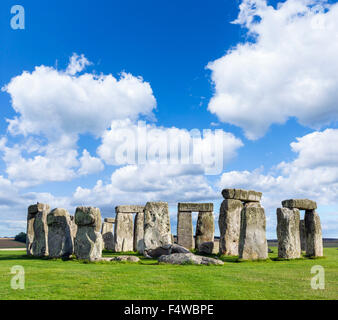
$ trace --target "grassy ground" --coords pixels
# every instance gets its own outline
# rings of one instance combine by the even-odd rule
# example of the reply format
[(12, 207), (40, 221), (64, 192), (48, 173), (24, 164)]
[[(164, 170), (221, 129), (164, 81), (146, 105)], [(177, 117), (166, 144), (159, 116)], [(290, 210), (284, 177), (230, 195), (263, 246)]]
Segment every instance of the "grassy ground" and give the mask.
[[(187, 265), (181, 266), (157, 264), (157, 261), (144, 259), (138, 264), (115, 262), (86, 263), (77, 261), (71, 261), (36, 259), (25, 256), (23, 252), (0, 252), (0, 299), (122, 299), (126, 300), (151, 299), (171, 299), (175, 300), (190, 299), (338, 299), (338, 250), (334, 248), (324, 248), (325, 259), (302, 259), (291, 261), (273, 261), (277, 257), (276, 248), (271, 248), (276, 252), (269, 255), (272, 260), (261, 262), (236, 262), (234, 257), (224, 258), (225, 262), (224, 266), (199, 266)], [(25, 268), (25, 290), (14, 290), (10, 288), (10, 281), (13, 276), (10, 272), (11, 266), (20, 265)], [(322, 265), (325, 269), (325, 290), (312, 290), (309, 282), (313, 276), (310, 268), (315, 265)], [(104, 256), (111, 256), (114, 254), (105, 253)]]

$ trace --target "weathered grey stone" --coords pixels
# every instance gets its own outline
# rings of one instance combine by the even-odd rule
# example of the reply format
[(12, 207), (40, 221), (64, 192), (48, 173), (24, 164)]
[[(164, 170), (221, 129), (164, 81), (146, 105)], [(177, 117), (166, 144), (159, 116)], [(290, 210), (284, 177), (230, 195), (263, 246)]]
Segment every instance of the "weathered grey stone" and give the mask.
[(148, 202), (145, 207), (144, 212), (144, 249), (145, 251), (169, 244), (172, 242), (171, 236), (171, 232), (169, 212), (168, 203), (164, 202)]
[(306, 237), (305, 226), (305, 222), (304, 220), (300, 220), (299, 228), (300, 234), (301, 251), (306, 251)]
[(39, 204), (29, 206), (28, 210), (27, 221), (27, 233), (26, 244), (27, 254), (39, 257), (48, 256), (48, 236), (47, 215), (50, 211), (50, 207), (46, 204), (38, 203)]
[(200, 244), (198, 250), (199, 253), (210, 254), (214, 253), (213, 252), (214, 246), (214, 242), (212, 241), (208, 242), (205, 242)]
[(300, 234), (299, 231), (300, 217), (300, 213), (298, 209), (278, 208), (277, 211), (277, 225), (278, 247), (278, 258), (291, 259), (300, 258), (301, 256)]
[(186, 248), (180, 245), (176, 244), (172, 244), (171, 247), (171, 252), (170, 252), (171, 254), (176, 253), (188, 253), (191, 252), (187, 249), (189, 248)]
[(263, 193), (251, 190), (233, 189), (224, 189), (222, 192), (223, 197), (226, 199), (232, 199), (239, 200), (245, 202), (260, 202)]
[(178, 211), (177, 224), (177, 243), (182, 246), (189, 249), (194, 249), (194, 242), (193, 229), (192, 218), (192, 214), (193, 213), (189, 212)]
[(144, 206), (136, 205), (122, 205), (115, 208), (117, 214), (118, 213), (134, 213), (143, 212), (144, 210)]
[(241, 212), (243, 208), (243, 203), (239, 200), (227, 199), (222, 202), (220, 210), (219, 220), (220, 238), (219, 250), (220, 254), (235, 256), (239, 255), (238, 254), (238, 248), (239, 244), (240, 230)]
[(142, 212), (138, 212), (135, 217), (134, 230), (134, 246), (133, 244), (134, 251), (138, 252), (143, 253), (144, 249), (144, 213)]
[(105, 218), (104, 221), (105, 222), (114, 224), (115, 222), (115, 218)]
[(193, 264), (212, 265), (224, 265), (224, 262), (220, 260), (212, 258), (200, 256), (195, 255), (191, 253), (173, 253), (175, 254), (168, 255), (164, 255), (160, 257), (159, 257), (158, 261), (163, 263), (176, 264)]
[(175, 253), (188, 253), (190, 252), (188, 249), (176, 244), (169, 244), (157, 248), (148, 250), (146, 254), (147, 257), (150, 258), (157, 258), (163, 255), (169, 255)]
[(134, 231), (133, 222), (133, 214), (131, 213), (125, 213), (117, 212), (116, 214), (115, 235), (114, 233), (115, 243), (115, 252), (128, 252), (133, 251), (133, 235)]
[(212, 254), (219, 254), (220, 250), (220, 242), (215, 240), (214, 242), (214, 246), (213, 249)]
[(314, 210), (306, 210), (305, 215), (305, 220), (304, 218), (305, 223), (306, 243), (306, 253), (308, 256), (315, 257), (319, 257), (323, 256), (323, 247), (322, 232), (320, 219), (316, 211)]
[(213, 212), (214, 210), (213, 203), (178, 203), (178, 211), (187, 212)]
[(195, 247), (198, 251), (199, 245), (205, 242), (213, 242), (214, 240), (214, 233), (215, 229), (214, 222), (214, 216), (213, 212), (199, 212), (197, 222), (196, 228)]
[(104, 249), (113, 251), (114, 249), (115, 242), (114, 241), (114, 223), (112, 223), (105, 220), (108, 218), (106, 218), (102, 225), (102, 229), (101, 232), (103, 240), (104, 245)]
[(50, 212), (47, 216), (48, 234), (48, 247), (49, 257), (54, 258), (64, 258), (68, 257), (73, 254), (73, 241), (71, 229), (71, 221), (70, 216), (67, 210), (60, 208), (56, 208)]
[(74, 216), (70, 216), (70, 229), (72, 233), (72, 235), (73, 243), (74, 243), (76, 235), (77, 230), (77, 226), (75, 222), (75, 218)]
[(99, 208), (89, 207), (77, 207), (75, 215), (75, 222), (78, 228), (75, 239), (74, 244), (74, 253), (78, 259), (84, 259), (93, 260), (98, 259), (102, 257), (103, 241), (102, 236), (100, 232), (101, 224), (101, 214)]
[(316, 202), (308, 199), (288, 199), (290, 200), (286, 200), (282, 201), (282, 206), (291, 209), (296, 208), (300, 210), (313, 210), (317, 208), (317, 206)]
[(118, 257), (114, 257), (110, 260), (113, 261), (121, 261), (134, 262), (138, 262), (141, 260), (138, 257), (134, 256), (116, 256)]
[(268, 249), (266, 237), (266, 220), (264, 208), (252, 207), (244, 207), (241, 213), (241, 227), (240, 231), (239, 254), (239, 258), (244, 260), (248, 260), (267, 259), (268, 255)]

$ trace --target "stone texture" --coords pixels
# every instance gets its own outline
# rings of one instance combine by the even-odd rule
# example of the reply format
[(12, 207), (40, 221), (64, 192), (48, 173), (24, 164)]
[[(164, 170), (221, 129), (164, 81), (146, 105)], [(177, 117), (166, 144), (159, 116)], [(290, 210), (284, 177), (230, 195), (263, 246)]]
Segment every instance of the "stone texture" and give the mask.
[(305, 199), (288, 199), (290, 200), (286, 200), (282, 201), (282, 206), (291, 209), (296, 208), (300, 210), (313, 210), (317, 208), (317, 206), (316, 202), (311, 200)]
[(114, 250), (114, 223), (112, 223), (105, 220), (108, 218), (106, 218), (102, 225), (102, 229), (101, 232), (103, 240), (104, 245), (104, 249), (109, 250)]
[(115, 252), (128, 252), (133, 251), (133, 244), (134, 246), (133, 239), (134, 230), (133, 223), (133, 214), (131, 213), (125, 213), (117, 212), (116, 214), (115, 235), (114, 233), (115, 243)]
[(196, 227), (195, 248), (198, 250), (200, 244), (204, 243), (205, 242), (213, 242), (214, 240), (214, 233), (215, 229), (214, 222), (214, 216), (213, 212), (199, 212)]
[(239, 200), (245, 202), (260, 202), (262, 195), (262, 193), (251, 190), (233, 189), (224, 189), (222, 192), (223, 197), (226, 199), (232, 199)]
[(319, 257), (323, 256), (323, 247), (322, 232), (320, 218), (315, 210), (306, 210), (305, 215), (305, 220), (304, 218), (305, 223), (306, 245), (306, 255), (313, 257)]
[(99, 208), (89, 207), (77, 207), (75, 215), (75, 222), (78, 228), (75, 239), (74, 244), (74, 253), (78, 259), (84, 259), (93, 260), (98, 259), (102, 257), (103, 243), (102, 236), (100, 232), (101, 226), (101, 214)]
[(141, 260), (138, 257), (134, 256), (119, 256), (111, 258), (111, 261), (121, 261), (134, 262), (138, 262)]
[(133, 248), (135, 252), (138, 252), (143, 253), (144, 249), (144, 213), (142, 212), (138, 212), (135, 217), (134, 230), (134, 241)]
[(216, 265), (224, 265), (224, 262), (220, 260), (212, 258), (200, 256), (195, 255), (191, 253), (173, 253), (175, 254), (168, 255), (164, 255), (160, 257), (159, 257), (158, 261), (163, 263), (176, 264), (189, 264)]
[(27, 221), (27, 234), (26, 243), (27, 255), (31, 255), (39, 257), (48, 256), (48, 237), (47, 214), (51, 211), (48, 204), (37, 203), (39, 204), (29, 206), (28, 210)]
[(222, 254), (234, 256), (238, 255), (239, 240), (240, 234), (240, 230), (241, 212), (243, 208), (243, 203), (239, 200), (227, 199), (222, 202), (220, 210), (219, 221), (220, 236), (219, 253)]
[(213, 212), (214, 210), (213, 203), (178, 203), (178, 211), (189, 212)]
[(214, 241), (214, 245), (213, 249), (212, 254), (219, 254), (220, 250), (220, 242), (216, 240)]
[(178, 211), (177, 224), (177, 243), (182, 246), (188, 249), (194, 249), (195, 245), (194, 242), (193, 229), (192, 218), (192, 214), (193, 213), (189, 212)]
[(300, 217), (300, 213), (298, 209), (278, 208), (277, 211), (277, 226), (278, 248), (278, 258), (291, 259), (300, 258), (301, 256), (300, 233), (299, 234)]
[(208, 242), (205, 242), (200, 244), (198, 250), (199, 253), (208, 254), (212, 254), (213, 252), (214, 246), (214, 242), (212, 241)]
[(71, 221), (70, 216), (67, 210), (60, 208), (56, 208), (50, 212), (47, 216), (48, 234), (48, 247), (49, 257), (54, 258), (67, 258), (73, 254), (73, 239), (71, 229)]
[(115, 218), (105, 218), (104, 221), (105, 222), (114, 224), (115, 222)]
[(73, 244), (76, 236), (77, 230), (77, 226), (75, 222), (75, 218), (74, 216), (70, 216), (70, 221), (71, 231), (73, 242)]
[(268, 255), (268, 249), (266, 237), (266, 221), (265, 212), (263, 208), (253, 207), (244, 207), (241, 213), (241, 227), (240, 231), (239, 254), (239, 258), (244, 260), (248, 260), (267, 259)]
[(144, 212), (144, 241), (145, 251), (169, 244), (172, 242), (171, 235), (171, 231), (169, 214), (168, 203), (164, 202), (148, 202), (145, 207)]
[(116, 213), (134, 213), (143, 212), (144, 210), (144, 206), (134, 205), (122, 205), (115, 208)]
[(306, 239), (305, 226), (305, 222), (304, 220), (300, 220), (299, 229), (300, 235), (301, 251), (306, 251)]

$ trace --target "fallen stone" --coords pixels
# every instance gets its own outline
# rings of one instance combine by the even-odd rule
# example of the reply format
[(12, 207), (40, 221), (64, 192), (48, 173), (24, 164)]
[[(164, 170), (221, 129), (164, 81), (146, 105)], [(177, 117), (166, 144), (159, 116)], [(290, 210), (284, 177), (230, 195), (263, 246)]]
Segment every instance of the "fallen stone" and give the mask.
[(301, 257), (301, 250), (299, 229), (300, 219), (300, 213), (298, 209), (278, 208), (277, 211), (277, 225), (278, 247), (278, 257), (285, 259), (293, 259)]
[(178, 203), (178, 211), (187, 212), (213, 212), (214, 210), (214, 208), (213, 203)]
[(170, 245), (172, 244), (168, 244), (154, 249), (151, 249), (145, 252), (145, 256), (149, 258), (158, 258), (163, 255), (169, 255), (175, 253), (188, 253), (190, 252), (188, 249), (176, 244)]
[(177, 243), (182, 246), (189, 249), (194, 249), (195, 245), (194, 244), (193, 227), (192, 220), (192, 213), (190, 212), (178, 211), (177, 226)]
[(134, 262), (138, 262), (141, 260), (138, 257), (134, 256), (116, 256), (118, 257), (114, 257), (110, 260), (113, 261), (121, 261)]
[(315, 210), (306, 210), (304, 219), (305, 223), (306, 243), (306, 255), (313, 257), (323, 257), (323, 244), (321, 224), (319, 216)]
[(100, 234), (101, 222), (101, 214), (99, 208), (89, 207), (77, 207), (75, 215), (75, 223), (77, 224), (78, 228), (75, 239), (74, 246), (74, 253), (78, 259), (94, 260), (102, 257), (103, 242), (101, 232)]
[(129, 252), (133, 251), (134, 247), (133, 238), (134, 231), (133, 220), (133, 214), (131, 213), (125, 213), (117, 212), (116, 214), (115, 235), (114, 233), (115, 243), (115, 252)]
[(243, 208), (243, 204), (240, 200), (228, 199), (222, 202), (220, 210), (219, 221), (220, 236), (219, 253), (226, 255), (234, 256), (238, 256), (239, 239), (240, 235), (240, 230), (241, 212)]
[(195, 247), (198, 251), (199, 249), (200, 244), (201, 244), (205, 242), (213, 242), (214, 240), (214, 233), (215, 229), (214, 222), (214, 216), (213, 212), (199, 212), (196, 227)]
[(262, 195), (262, 193), (251, 190), (233, 189), (224, 189), (222, 192), (223, 197), (226, 199), (232, 199), (239, 200), (245, 202), (260, 202)]
[(172, 243), (168, 203), (164, 202), (148, 202), (145, 207), (144, 212), (144, 250), (146, 251)]
[(283, 207), (292, 209), (295, 208), (301, 210), (313, 210), (317, 208), (317, 206), (316, 202), (308, 199), (288, 199), (290, 200), (286, 200), (282, 201), (282, 205)]
[(48, 247), (49, 257), (54, 258), (67, 258), (73, 254), (73, 241), (71, 227), (71, 221), (70, 216), (67, 210), (59, 208), (53, 210), (47, 215), (48, 235)]
[(176, 253), (174, 254), (168, 255), (164, 255), (160, 257), (159, 257), (158, 261), (163, 263), (176, 264), (182, 265), (183, 264), (212, 265), (224, 265), (224, 262), (220, 260), (212, 258), (195, 255), (191, 253)]
[(241, 227), (240, 231), (239, 254), (239, 258), (245, 260), (250, 260), (267, 259), (268, 255), (268, 249), (266, 237), (266, 221), (265, 212), (263, 208), (253, 207), (244, 207), (241, 214)]
[(210, 254), (214, 253), (213, 252), (214, 246), (214, 242), (212, 241), (208, 242), (205, 242), (200, 244), (198, 250), (199, 253)]

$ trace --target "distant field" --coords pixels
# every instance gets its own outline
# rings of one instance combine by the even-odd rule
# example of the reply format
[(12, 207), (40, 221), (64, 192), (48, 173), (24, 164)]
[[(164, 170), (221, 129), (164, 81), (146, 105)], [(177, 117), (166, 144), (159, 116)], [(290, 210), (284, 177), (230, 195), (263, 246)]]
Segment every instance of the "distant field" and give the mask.
[(0, 249), (5, 248), (24, 248), (26, 247), (25, 243), (20, 242), (16, 241), (12, 238), (0, 238)]
[[(156, 260), (148, 260), (141, 257), (141, 262), (137, 264), (113, 262), (86, 263), (73, 260), (68, 261), (28, 258), (23, 251), (0, 251), (0, 300), (17, 299), (94, 299), (102, 299), (106, 300), (117, 299), (132, 300), (171, 299), (175, 300), (192, 299), (292, 299), (338, 299), (338, 250), (334, 248), (324, 248), (325, 259), (302, 259), (290, 261), (273, 261), (277, 256), (277, 249), (273, 247), (274, 253), (269, 254), (270, 260), (262, 262), (237, 262), (235, 257), (224, 257), (225, 266), (201, 266), (187, 265), (179, 266), (158, 264)], [(25, 272), (25, 290), (14, 290), (10, 288), (11, 275), (9, 270), (16, 265), (24, 266)], [(316, 265), (322, 265), (325, 270), (325, 290), (315, 290), (311, 288), (310, 283), (312, 277), (311, 268)], [(114, 254), (105, 252), (103, 256), (113, 256)]]

